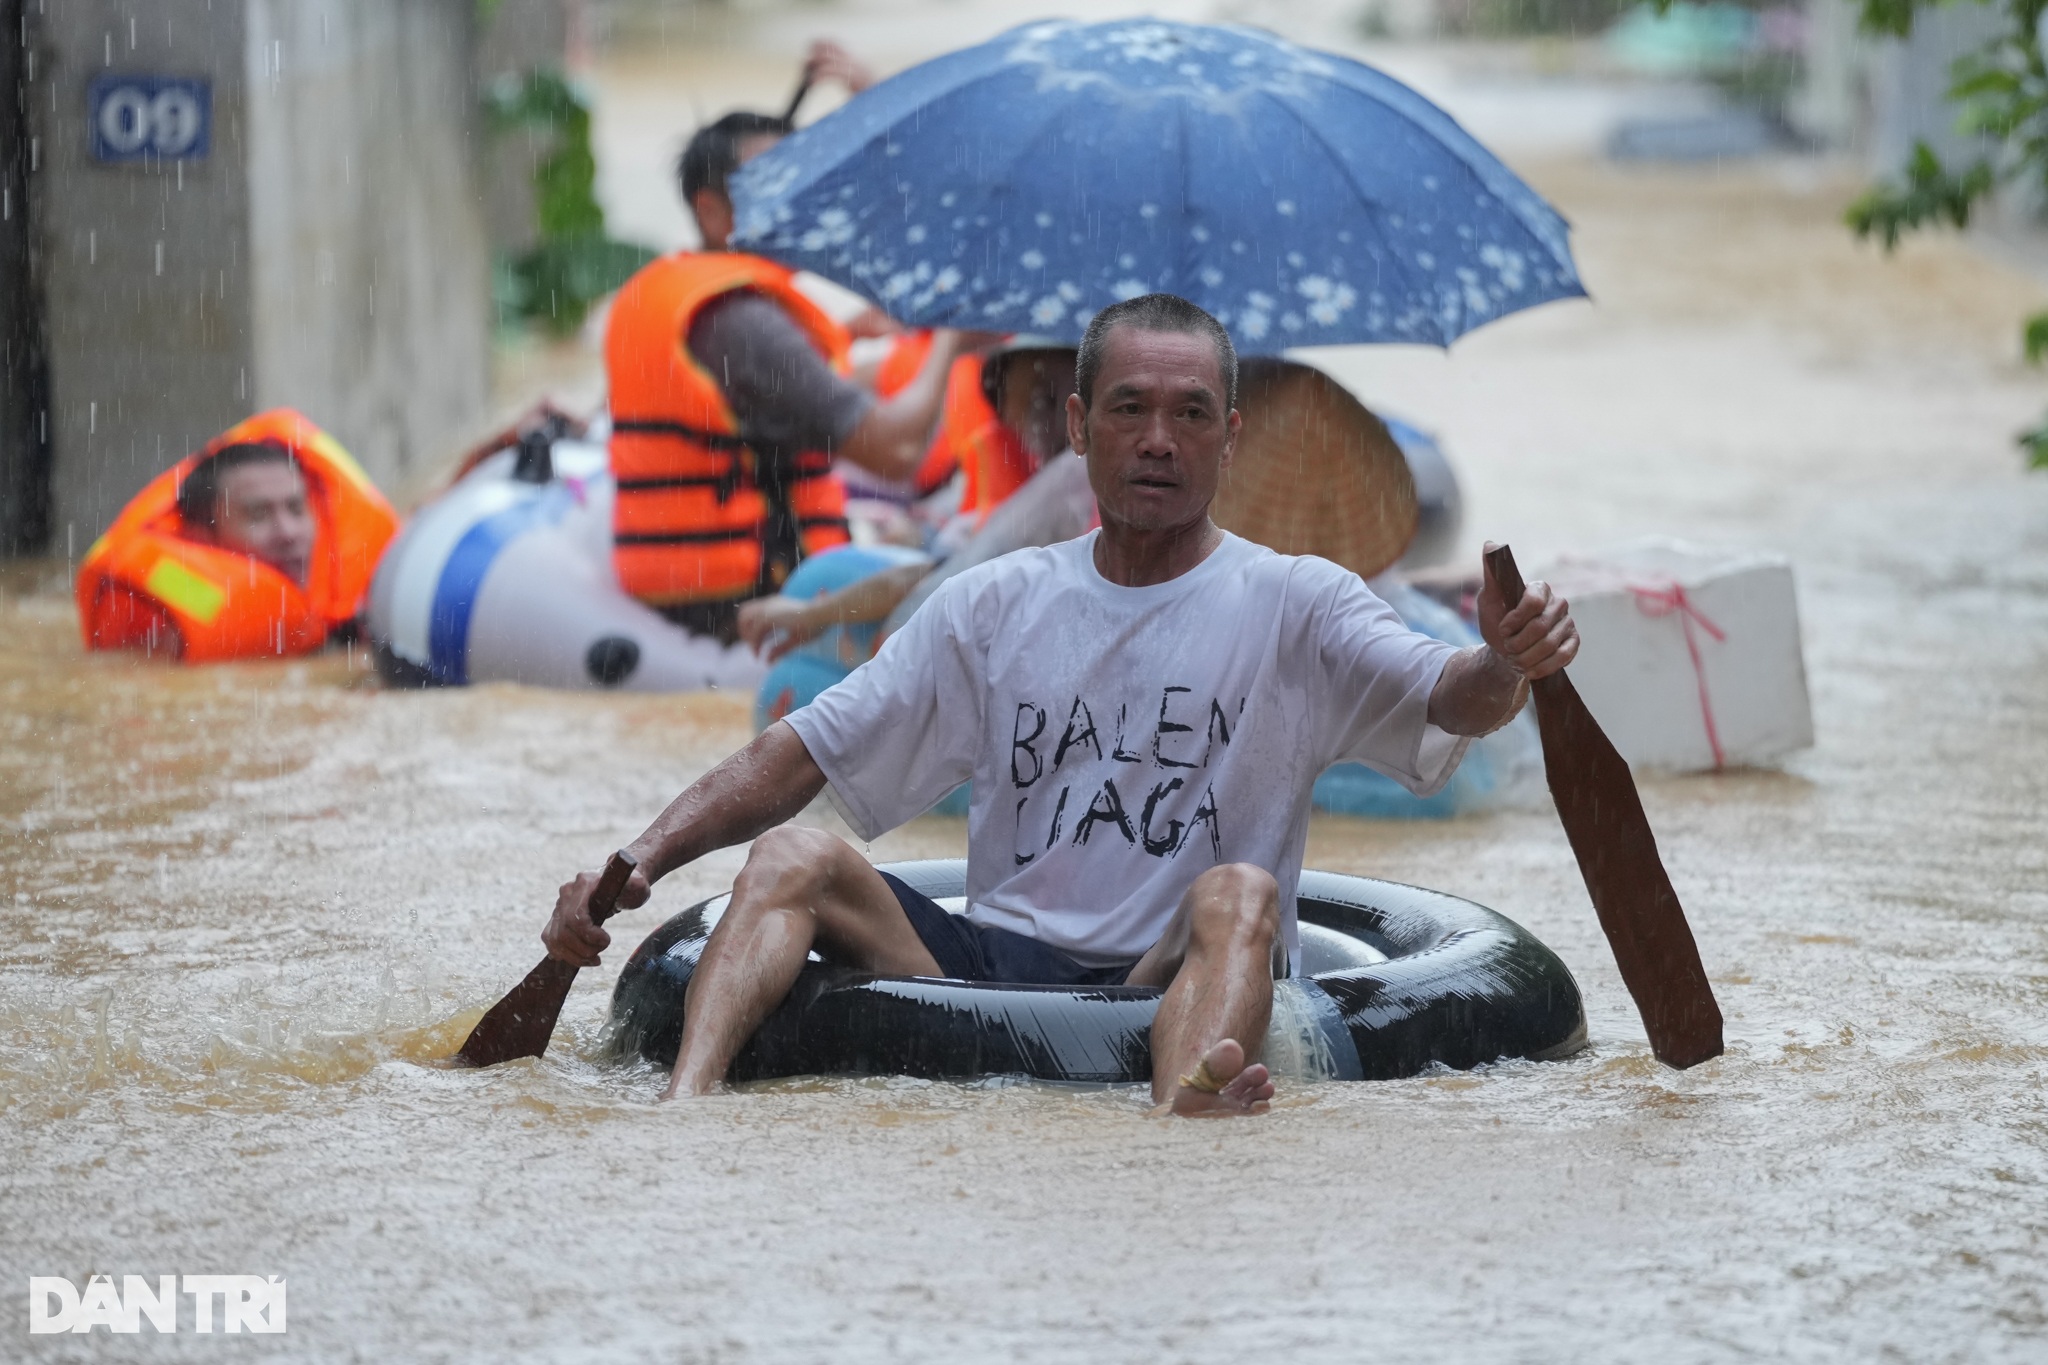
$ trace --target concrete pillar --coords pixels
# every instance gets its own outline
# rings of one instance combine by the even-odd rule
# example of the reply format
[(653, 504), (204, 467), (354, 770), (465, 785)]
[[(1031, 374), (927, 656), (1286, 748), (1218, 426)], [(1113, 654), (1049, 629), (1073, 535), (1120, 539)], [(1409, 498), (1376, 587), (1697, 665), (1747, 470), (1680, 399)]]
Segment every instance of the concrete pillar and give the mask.
[[(79, 552), (147, 478), (250, 409), (247, 196), (241, 143), (243, 19), (238, 5), (205, 6), (202, 0), (27, 0), (35, 69), (29, 84), (37, 155), (31, 190), (39, 249), (37, 280), (48, 366), (54, 549)], [(204, 77), (211, 81), (211, 150), (203, 159), (105, 164), (95, 161), (86, 105), (94, 76), (127, 71)]]
[(489, 252), (481, 212), (479, 127), (472, 60), (474, 0), (247, 0), (251, 300), (256, 405), (295, 405), (335, 432), (388, 491), (421, 470), (481, 412), (489, 398)]
[[(472, 0), (24, 0), (36, 70), (27, 85), (39, 158), (31, 189), (40, 256), (37, 273), (49, 375), (53, 550), (79, 552), (145, 480), (241, 416), (271, 405), (294, 405), (334, 432), (388, 489), (442, 450), (484, 409), (488, 377), (488, 255), (478, 202)], [(209, 82), (211, 136), (204, 156), (108, 159), (88, 117), (94, 82), (158, 77)]]
[(26, 41), (25, 0), (0, 0), (0, 555), (34, 552), (47, 543), (49, 516), (49, 478), (40, 308), (36, 300), (28, 195), (33, 144), (29, 121), (32, 100), (28, 79), (34, 53)]

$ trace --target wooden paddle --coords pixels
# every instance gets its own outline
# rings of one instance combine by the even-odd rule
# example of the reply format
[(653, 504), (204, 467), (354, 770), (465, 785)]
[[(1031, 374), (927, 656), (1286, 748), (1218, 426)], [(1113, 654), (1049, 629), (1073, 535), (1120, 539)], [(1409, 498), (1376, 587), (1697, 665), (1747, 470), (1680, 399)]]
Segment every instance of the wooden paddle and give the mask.
[[(579, 967), (550, 956), (542, 960), (513, 990), (483, 1016), (451, 1063), (462, 1067), (484, 1067), (523, 1057), (543, 1055)], [(589, 908), (592, 923), (601, 924), (615, 913), (617, 900), (638, 863), (622, 849), (612, 855), (590, 897)]]
[[(1659, 1061), (1681, 1070), (1723, 1053), (1722, 1019), (1681, 906), (1663, 866), (1628, 765), (1604, 733), (1562, 669), (1532, 684), (1549, 788), (1595, 909)], [(1526, 587), (1508, 546), (1487, 551), (1486, 561), (1509, 606), (1521, 602)]]

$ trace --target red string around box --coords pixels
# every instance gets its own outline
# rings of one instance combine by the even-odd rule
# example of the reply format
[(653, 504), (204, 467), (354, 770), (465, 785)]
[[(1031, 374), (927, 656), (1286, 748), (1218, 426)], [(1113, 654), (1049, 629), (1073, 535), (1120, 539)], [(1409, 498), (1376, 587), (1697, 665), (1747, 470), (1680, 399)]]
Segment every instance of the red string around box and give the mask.
[(1694, 671), (1705, 731), (1717, 771), (1725, 766), (1725, 757), (1711, 704), (1701, 652), (1695, 631), (1695, 623), (1717, 642), (1725, 641), (1726, 634), (1693, 604), (1684, 586), (1673, 579), (1657, 584), (1629, 582), (1625, 585), (1634, 596), (1639, 609), (1647, 616), (1658, 617), (1677, 614)]

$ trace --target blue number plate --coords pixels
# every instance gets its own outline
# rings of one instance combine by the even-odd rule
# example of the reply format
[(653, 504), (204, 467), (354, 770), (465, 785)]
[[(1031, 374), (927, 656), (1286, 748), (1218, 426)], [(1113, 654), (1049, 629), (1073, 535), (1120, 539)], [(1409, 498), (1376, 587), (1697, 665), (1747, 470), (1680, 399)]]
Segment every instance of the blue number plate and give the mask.
[(130, 162), (146, 160), (200, 160), (209, 155), (211, 124), (211, 85), (209, 80), (110, 72), (92, 80), (87, 97), (92, 154), (100, 162)]

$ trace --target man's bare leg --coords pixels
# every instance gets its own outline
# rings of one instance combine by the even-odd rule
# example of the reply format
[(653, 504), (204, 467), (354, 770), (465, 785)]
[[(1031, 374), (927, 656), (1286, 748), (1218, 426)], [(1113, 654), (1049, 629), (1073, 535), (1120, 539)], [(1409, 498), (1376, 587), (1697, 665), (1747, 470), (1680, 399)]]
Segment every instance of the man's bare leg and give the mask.
[[(1181, 1116), (1262, 1113), (1274, 1092), (1267, 1069), (1257, 1061), (1270, 1018), (1273, 989), (1273, 951), (1279, 928), (1277, 885), (1269, 873), (1247, 864), (1230, 864), (1203, 873), (1189, 890), (1170, 930), (1131, 971), (1129, 984), (1168, 986), (1152, 1027), (1153, 1099)], [(1179, 1083), (1203, 1064), (1221, 1089), (1214, 1093)]]
[(720, 1084), (740, 1048), (789, 992), (814, 945), (836, 962), (880, 973), (935, 976), (941, 972), (882, 876), (846, 842), (821, 831), (782, 825), (756, 838), (727, 908), (710, 935), (687, 992), (681, 1045), (664, 1099), (706, 1093)]

